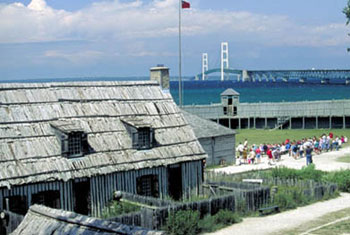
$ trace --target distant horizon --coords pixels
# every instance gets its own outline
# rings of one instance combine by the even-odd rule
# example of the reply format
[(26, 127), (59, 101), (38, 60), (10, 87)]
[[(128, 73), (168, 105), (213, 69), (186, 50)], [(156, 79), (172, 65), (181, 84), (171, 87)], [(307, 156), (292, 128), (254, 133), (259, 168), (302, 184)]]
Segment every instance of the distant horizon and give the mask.
[[(107, 76), (85, 77), (72, 77), (50, 78), (40, 78), (18, 79), (0, 80), (0, 83), (42, 83), (65, 82), (73, 82), (86, 81), (90, 82), (107, 81), (145, 81), (150, 80), (150, 77), (145, 75), (146, 76)], [(238, 81), (237, 79), (231, 78), (235, 76), (234, 75), (227, 79), (223, 83), (227, 82), (241, 84), (239, 83), (251, 84), (258, 83), (262, 84), (269, 83), (296, 83), (303, 84), (298, 81), (298, 78), (290, 78), (289, 82), (284, 82), (282, 78), (277, 78), (276, 81), (266, 80), (251, 82), (253, 81)], [(211, 76), (204, 81), (200, 80), (194, 80), (194, 77), (190, 76), (182, 76), (182, 82), (194, 82), (198, 83), (213, 82), (223, 82), (220, 80), (221, 76)], [(343, 85), (349, 87), (349, 85), (344, 83), (344, 79), (335, 79), (329, 84), (322, 84), (322, 86), (327, 85)], [(307, 78), (306, 84), (314, 84), (316, 85), (321, 84), (320, 79), (316, 78)], [(178, 83), (178, 77), (174, 76), (170, 76), (170, 82), (176, 84)]]

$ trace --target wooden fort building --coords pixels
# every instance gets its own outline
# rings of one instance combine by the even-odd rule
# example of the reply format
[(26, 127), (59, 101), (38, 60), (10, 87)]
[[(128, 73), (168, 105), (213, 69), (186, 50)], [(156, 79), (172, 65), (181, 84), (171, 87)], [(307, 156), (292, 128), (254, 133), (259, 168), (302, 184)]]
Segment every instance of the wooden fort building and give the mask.
[(235, 138), (236, 132), (233, 130), (213, 122), (189, 113), (185, 111), (183, 111), (184, 116), (189, 123), (193, 129), (195, 134), (206, 153), (207, 153), (208, 157), (206, 160), (206, 165), (214, 165), (235, 164)]
[(206, 105), (193, 105), (183, 106), (182, 109), (188, 112), (203, 118), (214, 121), (231, 129), (278, 129), (317, 129), (340, 128), (350, 128), (350, 99), (338, 100), (305, 101), (293, 102), (272, 102), (240, 103), (240, 94), (233, 89), (229, 88), (221, 94), (221, 103)]
[(0, 84), (0, 210), (7, 209), (16, 213), (25, 214), (31, 204), (39, 204), (93, 216), (100, 216), (103, 209), (111, 199), (114, 191), (119, 190), (131, 193), (162, 198), (170, 196), (176, 199), (189, 197), (191, 193), (198, 194), (203, 178), (203, 161), (207, 156), (191, 128), (169, 93), (163, 91), (156, 81), (145, 81), (141, 82), (96, 82), (21, 84)]

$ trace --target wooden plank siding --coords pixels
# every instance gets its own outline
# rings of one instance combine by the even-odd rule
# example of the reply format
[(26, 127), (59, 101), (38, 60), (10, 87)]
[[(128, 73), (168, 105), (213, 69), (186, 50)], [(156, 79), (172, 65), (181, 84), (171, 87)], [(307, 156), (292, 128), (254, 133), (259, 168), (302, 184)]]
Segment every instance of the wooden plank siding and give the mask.
[[(168, 194), (168, 176), (167, 167), (159, 167), (155, 168), (147, 168), (135, 171), (117, 172), (113, 174), (93, 176), (90, 179), (90, 191), (91, 209), (90, 214), (93, 216), (101, 217), (104, 209), (113, 198), (113, 193), (118, 190), (134, 194), (137, 194), (137, 178), (146, 175), (154, 175), (158, 176), (159, 188), (159, 198), (165, 198)], [(60, 208), (69, 211), (74, 211), (74, 200), (73, 181), (81, 182), (87, 179), (85, 178), (70, 180), (66, 182), (60, 181), (48, 182), (19, 186), (14, 186), (10, 189), (4, 188), (0, 188), (0, 211), (4, 209), (5, 205), (3, 205), (4, 198), (11, 196), (25, 196), (27, 199), (27, 208), (32, 204), (31, 199), (34, 194), (52, 190), (59, 191), (60, 199)], [(184, 198), (188, 198), (193, 194), (198, 195), (202, 181), (202, 176), (203, 172), (202, 165), (202, 161), (196, 161), (192, 162), (186, 162), (181, 164), (182, 174), (182, 188)]]
[(235, 157), (235, 135), (230, 135), (232, 136), (226, 135), (228, 136), (219, 136), (215, 137), (203, 138), (199, 139), (199, 141), (204, 149), (208, 155), (208, 157), (206, 160), (207, 165), (216, 165), (220, 164), (220, 161), (223, 160), (227, 163), (232, 164), (230, 163), (234, 163)]
[(61, 208), (59, 209), (72, 210), (72, 208), (62, 202), (66, 201), (65, 198), (69, 198), (64, 196), (64, 192), (68, 190), (69, 190), (69, 185), (71, 185), (69, 181), (65, 183), (56, 181), (54, 182), (48, 182), (33, 184), (17, 186), (13, 186), (11, 189), (5, 188), (1, 188), (0, 191), (0, 210), (6, 209), (5, 208), (6, 205), (3, 204), (4, 198), (15, 196), (24, 196), (26, 197), (27, 205), (28, 209), (31, 204), (32, 198), (33, 195), (41, 192), (50, 191), (58, 191), (60, 192), (60, 196)]
[(112, 199), (114, 191), (122, 191), (134, 194), (136, 194), (137, 185), (136, 184), (136, 178), (146, 175), (157, 175), (159, 184), (159, 191), (160, 199), (167, 195), (168, 190), (167, 171), (167, 167), (159, 167), (157, 168), (148, 168), (135, 171), (119, 172), (112, 174), (97, 176), (92, 177), (90, 182), (91, 188), (91, 215), (99, 217), (103, 214), (103, 208), (105, 208)]
[(202, 184), (202, 176), (201, 178), (203, 171), (202, 167), (202, 162), (200, 161), (195, 161), (193, 162), (189, 162), (183, 163), (181, 164), (182, 170), (182, 184), (183, 198), (189, 198), (194, 195), (198, 195), (200, 191), (200, 187)]
[[(237, 108), (237, 118), (264, 118), (289, 117), (313, 117), (322, 116), (326, 117), (335, 116), (350, 116), (350, 100), (346, 99), (344, 100), (331, 100), (309, 101), (287, 102), (275, 102), (253, 103), (238, 103)], [(205, 105), (194, 105), (182, 106), (182, 109), (190, 113), (201, 117), (205, 119), (218, 119), (228, 117), (228, 115), (224, 115), (222, 102), (217, 104)]]

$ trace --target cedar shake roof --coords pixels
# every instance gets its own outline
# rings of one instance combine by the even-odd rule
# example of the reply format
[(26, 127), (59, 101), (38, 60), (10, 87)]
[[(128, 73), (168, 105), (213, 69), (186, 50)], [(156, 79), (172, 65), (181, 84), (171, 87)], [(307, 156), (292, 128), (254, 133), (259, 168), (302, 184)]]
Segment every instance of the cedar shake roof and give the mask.
[(195, 134), (198, 139), (214, 137), (225, 136), (232, 136), (236, 134), (237, 133), (233, 130), (218, 124), (212, 121), (210, 121), (189, 113), (183, 110), (182, 111), (183, 113), (185, 118), (191, 126), (192, 127)]
[[(204, 159), (206, 156), (193, 131), (169, 93), (163, 93), (157, 82), (147, 81), (136, 82), (80, 82), (58, 83), (32, 83), (0, 84), (0, 187), (47, 181), (61, 180), (66, 181), (77, 178), (108, 174), (113, 172), (133, 170), (163, 166), (177, 163)], [(77, 131), (82, 131), (87, 134), (89, 145), (94, 151), (80, 158), (68, 159), (61, 155), (61, 147), (59, 139), (55, 133), (56, 128), (64, 132)], [(157, 146), (147, 151), (139, 151), (132, 148), (132, 139), (127, 129), (125, 122), (138, 126), (152, 125)]]
[(221, 96), (235, 96), (240, 95), (238, 92), (231, 88), (226, 89), (222, 94), (221, 92)]
[(121, 224), (119, 223), (101, 219), (89, 217), (72, 212), (49, 208), (41, 205), (32, 205), (29, 209), (26, 215), (21, 223), (12, 234), (14, 235), (51, 234), (84, 234), (95, 235), (102, 234), (106, 235), (111, 234), (131, 234), (158, 235), (165, 234), (164, 232), (145, 229), (140, 227)]

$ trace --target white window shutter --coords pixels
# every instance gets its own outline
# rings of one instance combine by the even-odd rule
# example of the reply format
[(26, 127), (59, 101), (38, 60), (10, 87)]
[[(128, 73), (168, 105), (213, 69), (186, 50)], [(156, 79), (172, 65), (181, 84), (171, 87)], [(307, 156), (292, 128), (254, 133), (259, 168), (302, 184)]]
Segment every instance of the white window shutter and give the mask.
[(133, 132), (132, 135), (132, 146), (134, 149), (138, 149), (139, 145), (138, 134), (137, 130), (136, 132)]
[(155, 142), (154, 129), (152, 128), (150, 128), (150, 148), (154, 147)]
[(67, 155), (69, 153), (69, 149), (68, 144), (69, 140), (68, 135), (64, 134), (62, 134), (61, 137), (61, 154), (63, 155)]

